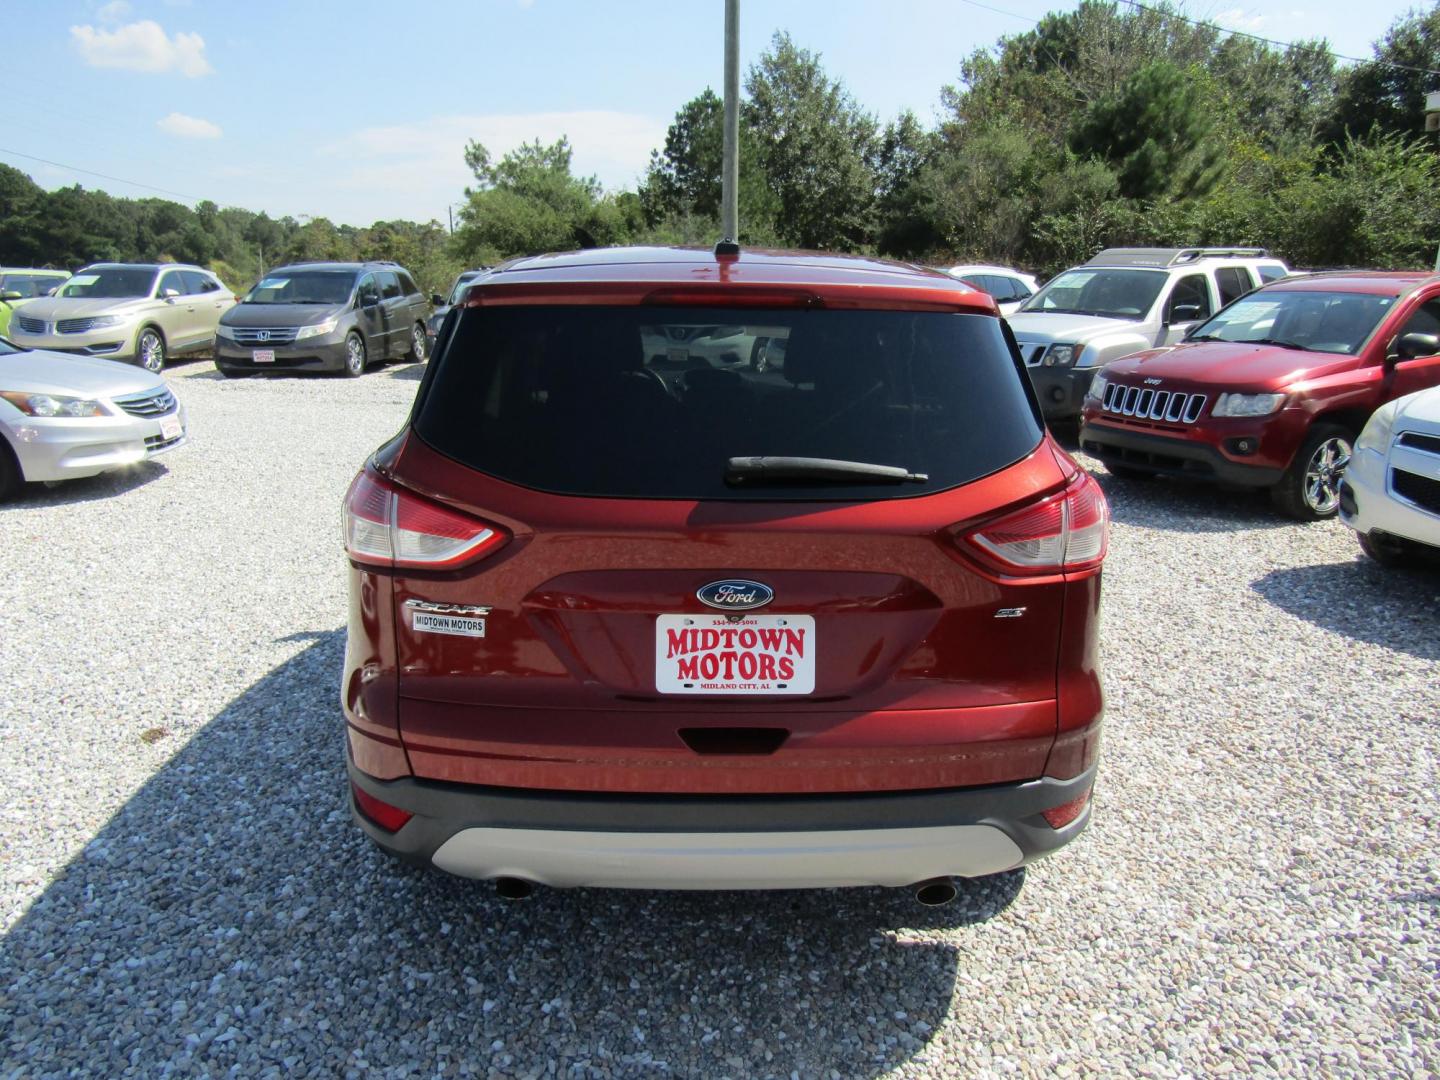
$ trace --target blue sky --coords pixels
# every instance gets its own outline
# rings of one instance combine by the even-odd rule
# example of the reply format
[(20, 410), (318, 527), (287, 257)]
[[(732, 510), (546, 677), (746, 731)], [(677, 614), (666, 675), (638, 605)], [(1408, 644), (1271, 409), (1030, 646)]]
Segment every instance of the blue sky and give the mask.
[[(5, 0), (7, 106), (0, 159), (27, 172), (48, 189), (77, 182), (121, 195), (154, 195), (158, 187), (187, 203), (203, 198), (277, 214), (320, 215), (359, 225), (390, 218), (445, 221), (448, 204), (459, 204), (468, 175), (461, 156), (466, 139), (479, 138), (497, 156), (523, 141), (570, 136), (577, 171), (598, 175), (608, 187), (633, 187), (679, 106), (708, 86), (721, 87), (723, 0), (408, 0), (259, 0), (213, 4), (199, 0)], [(993, 0), (741, 0), (742, 68), (759, 56), (776, 30), (788, 30), (798, 45), (820, 53), (828, 73), (841, 78), (861, 105), (885, 121), (906, 108), (933, 122), (942, 85), (956, 81), (963, 57), (1074, 3)], [(1282, 40), (1323, 35), (1336, 53), (1363, 56), (1409, 3), (1292, 0), (1266, 5), (1219, 0), (1185, 9), (1226, 26)], [(83, 174), (80, 168), (151, 188)]]

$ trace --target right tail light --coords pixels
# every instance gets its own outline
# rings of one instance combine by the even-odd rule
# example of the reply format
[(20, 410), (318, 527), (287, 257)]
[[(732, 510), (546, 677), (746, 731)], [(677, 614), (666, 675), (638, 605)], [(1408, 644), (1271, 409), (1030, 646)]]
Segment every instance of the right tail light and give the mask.
[(1064, 490), (965, 532), (962, 540), (976, 548), (987, 560), (1008, 574), (1035, 575), (1082, 571), (1100, 567), (1107, 552), (1109, 512), (1104, 493), (1089, 474), (1081, 470)]

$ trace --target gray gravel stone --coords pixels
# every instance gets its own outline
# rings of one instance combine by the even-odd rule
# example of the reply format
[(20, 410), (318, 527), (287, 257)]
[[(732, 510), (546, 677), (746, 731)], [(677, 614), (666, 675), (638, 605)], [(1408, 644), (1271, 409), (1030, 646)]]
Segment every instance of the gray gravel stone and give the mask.
[(1440, 577), (1385, 572), (1365, 562), (1343, 527), (1286, 524), (1258, 497), (1112, 479), (1092, 461), (1116, 512), (1103, 629), (1110, 712), (1094, 824), (1075, 846), (1025, 871), (964, 885), (957, 903), (933, 911), (883, 889), (779, 894), (540, 892), (528, 904), (504, 905), (485, 887), (403, 867), (375, 853), (347, 818), (337, 696), (346, 592), (337, 531), (341, 494), (364, 456), (403, 422), (420, 369), (392, 366), (361, 379), (222, 380), (201, 361), (171, 370), (194, 426), (191, 446), (134, 472), (29, 492), (0, 515), (0, 1076), (873, 1076), (1433, 1074), (1440, 1065), (1440, 870), (1437, 866), (1436, 764), (1440, 753)]

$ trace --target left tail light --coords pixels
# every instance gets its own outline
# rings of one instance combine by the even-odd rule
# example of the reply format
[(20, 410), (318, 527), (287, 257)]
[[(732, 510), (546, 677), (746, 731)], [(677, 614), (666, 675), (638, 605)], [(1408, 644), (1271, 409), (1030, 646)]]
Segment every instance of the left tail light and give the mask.
[(504, 545), (511, 538), (505, 529), (431, 501), (397, 487), (364, 470), (353, 480), (344, 502), (343, 524), (346, 553), (356, 562), (383, 567), (427, 569), (447, 569), (486, 556)]
[(1089, 474), (1081, 470), (1062, 491), (964, 533), (964, 540), (1000, 569), (1009, 574), (1046, 574), (1083, 571), (1100, 567), (1107, 552), (1109, 511), (1102, 490)]
[(396, 832), (406, 824), (413, 816), (411, 812), (384, 802), (365, 791), (351, 779), (352, 795), (357, 807), (363, 815), (387, 832)]

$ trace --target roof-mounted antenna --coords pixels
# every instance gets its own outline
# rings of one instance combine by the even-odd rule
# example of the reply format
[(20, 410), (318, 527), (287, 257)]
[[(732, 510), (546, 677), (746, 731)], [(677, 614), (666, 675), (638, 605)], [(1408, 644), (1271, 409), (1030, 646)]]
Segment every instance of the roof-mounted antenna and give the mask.
[(738, 222), (738, 117), (739, 95), (739, 0), (725, 0), (724, 88), (723, 140), (721, 218), (722, 239), (715, 245), (715, 256), (738, 256), (740, 252)]

